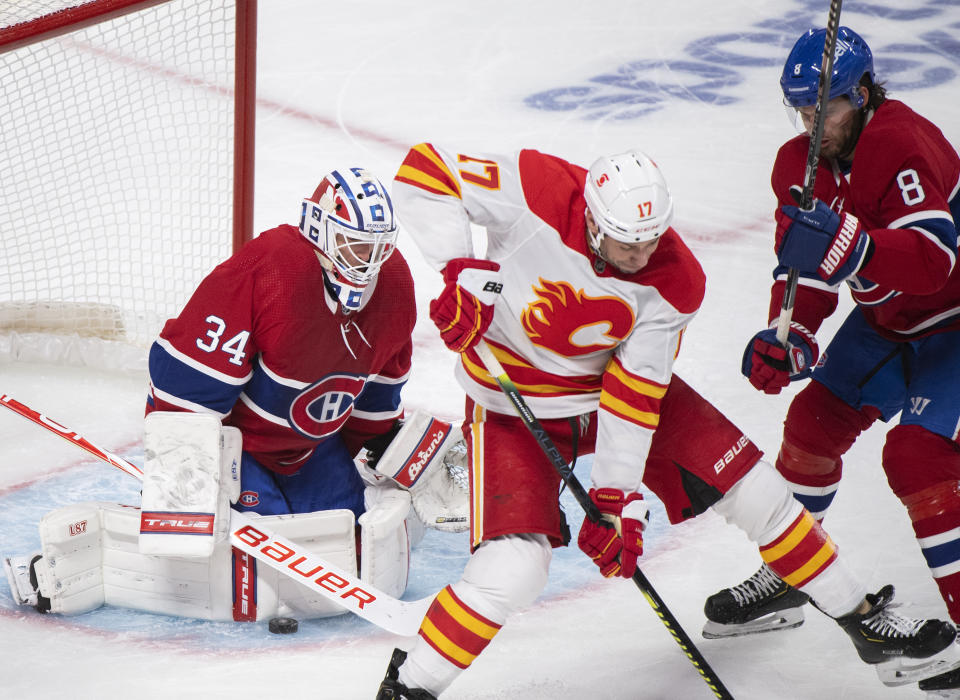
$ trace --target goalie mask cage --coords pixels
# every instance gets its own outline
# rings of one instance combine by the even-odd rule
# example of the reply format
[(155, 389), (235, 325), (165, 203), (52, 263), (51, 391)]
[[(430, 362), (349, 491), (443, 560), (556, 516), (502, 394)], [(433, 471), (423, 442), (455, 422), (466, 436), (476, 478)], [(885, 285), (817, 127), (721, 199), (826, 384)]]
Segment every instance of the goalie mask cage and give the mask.
[[(252, 216), (256, 27), (256, 0), (20, 0), (0, 5), (0, 233), (4, 252), (0, 264), (0, 359), (20, 359), (107, 366), (131, 362), (145, 368), (146, 350), (167, 319), (177, 314), (203, 276), (251, 237)], [(110, 358), (119, 345), (127, 349)]]

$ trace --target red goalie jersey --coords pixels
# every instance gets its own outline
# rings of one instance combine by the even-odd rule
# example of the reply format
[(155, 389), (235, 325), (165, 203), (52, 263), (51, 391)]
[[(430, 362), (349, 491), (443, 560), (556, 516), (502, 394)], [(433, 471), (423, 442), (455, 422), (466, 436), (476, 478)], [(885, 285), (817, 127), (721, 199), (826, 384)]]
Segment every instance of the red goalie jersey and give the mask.
[(394, 252), (365, 292), (362, 308), (345, 315), (325, 287), (321, 264), (312, 246), (293, 226), (282, 225), (259, 236), (208, 275), (178, 317), (168, 321), (150, 353), (151, 394), (147, 410), (188, 410), (214, 413), (243, 432), (244, 448), (266, 467), (283, 474), (295, 473), (320, 443), (340, 433), (353, 455), (368, 437), (386, 432), (402, 413), (400, 390), (409, 375), (412, 350), (411, 334), (416, 318), (412, 278), (402, 254)]

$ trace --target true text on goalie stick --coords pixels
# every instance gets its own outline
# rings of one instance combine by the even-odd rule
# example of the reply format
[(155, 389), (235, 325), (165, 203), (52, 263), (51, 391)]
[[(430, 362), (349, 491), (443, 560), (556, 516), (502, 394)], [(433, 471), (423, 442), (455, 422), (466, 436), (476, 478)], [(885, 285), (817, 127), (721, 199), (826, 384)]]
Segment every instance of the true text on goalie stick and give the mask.
[[(278, 536), (252, 518), (238, 511), (230, 510), (230, 544), (334, 603), (387, 631), (402, 636), (415, 636), (434, 596), (408, 602), (399, 600), (362, 581), (355, 576), (285, 538)], [(0, 404), (131, 476), (142, 480), (143, 473), (140, 468), (126, 460), (98, 446), (74, 431), (2, 393)]]

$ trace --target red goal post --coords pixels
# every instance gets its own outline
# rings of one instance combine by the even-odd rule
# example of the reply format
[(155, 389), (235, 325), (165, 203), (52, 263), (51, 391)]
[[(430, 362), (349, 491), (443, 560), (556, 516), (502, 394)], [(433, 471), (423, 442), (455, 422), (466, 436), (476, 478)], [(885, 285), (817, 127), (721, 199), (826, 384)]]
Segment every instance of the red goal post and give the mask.
[(256, 36), (256, 0), (21, 0), (0, 5), (0, 193), (0, 234), (4, 243), (0, 265), (0, 360), (21, 359), (111, 366), (118, 360), (109, 355), (117, 344), (127, 346), (120, 358), (141, 357), (167, 319), (177, 314), (202, 277), (252, 236)]

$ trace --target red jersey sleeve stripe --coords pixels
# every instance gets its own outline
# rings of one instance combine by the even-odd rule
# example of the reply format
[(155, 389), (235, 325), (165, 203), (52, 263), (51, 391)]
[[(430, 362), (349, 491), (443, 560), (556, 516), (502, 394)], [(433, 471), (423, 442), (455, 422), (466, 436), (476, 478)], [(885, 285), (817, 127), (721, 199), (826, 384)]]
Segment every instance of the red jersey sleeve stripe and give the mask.
[(411, 149), (408, 154), (395, 177), (395, 181), (412, 185), (436, 194), (451, 196), (462, 199), (459, 183), (431, 144), (421, 143)]
[(600, 409), (605, 410), (622, 419), (640, 426), (652, 429), (656, 429), (659, 424), (659, 409), (652, 411), (643, 410), (631, 404), (613, 397), (605, 391), (601, 394), (600, 403)]
[(625, 369), (618, 358), (614, 357), (608, 364), (603, 379), (600, 407), (627, 421), (649, 428), (656, 428), (659, 423), (662, 400), (667, 390), (667, 386), (641, 377)]
[(619, 385), (628, 391), (660, 401), (666, 393), (668, 385), (648, 380), (625, 369), (617, 357), (612, 357), (607, 366), (604, 378), (605, 389), (607, 383)]
[[(491, 342), (487, 341), (496, 357), (507, 369), (512, 381), (522, 394), (541, 397), (554, 396), (565, 396), (600, 392), (602, 377), (589, 375), (560, 376), (538, 370), (523, 358)], [(462, 366), (469, 376), (479, 384), (494, 389), (498, 388), (473, 348), (461, 355)]]

